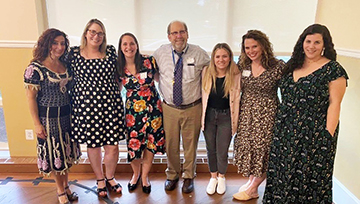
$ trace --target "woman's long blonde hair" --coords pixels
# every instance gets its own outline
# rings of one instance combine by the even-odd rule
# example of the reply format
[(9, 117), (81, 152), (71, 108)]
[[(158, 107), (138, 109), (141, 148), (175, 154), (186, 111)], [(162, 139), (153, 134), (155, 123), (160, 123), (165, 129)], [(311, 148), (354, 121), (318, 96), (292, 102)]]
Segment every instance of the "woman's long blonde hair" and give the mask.
[(226, 70), (225, 79), (223, 85), (224, 92), (224, 96), (222, 97), (228, 97), (231, 89), (234, 83), (234, 76), (240, 72), (237, 65), (236, 64), (233, 59), (233, 53), (229, 45), (225, 43), (220, 43), (216, 44), (212, 51), (210, 64), (204, 74), (204, 77), (202, 81), (202, 87), (206, 92), (210, 92), (210, 88), (211, 89), (215, 92), (216, 92), (216, 84), (217, 72), (215, 64), (215, 55), (216, 51), (220, 49), (224, 49), (229, 55), (230, 59), (230, 61), (229, 65)]

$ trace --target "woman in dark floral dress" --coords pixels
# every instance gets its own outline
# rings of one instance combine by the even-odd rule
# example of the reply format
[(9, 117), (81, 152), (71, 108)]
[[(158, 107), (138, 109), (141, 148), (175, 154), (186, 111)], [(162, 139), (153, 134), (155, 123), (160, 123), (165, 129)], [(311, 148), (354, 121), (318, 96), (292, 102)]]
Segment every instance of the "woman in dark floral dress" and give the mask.
[(263, 203), (309, 203), (332, 204), (332, 179), (334, 160), (339, 127), (339, 118), (341, 101), (345, 92), (348, 77), (344, 69), (336, 60), (336, 54), (329, 31), (324, 25), (314, 24), (305, 29), (297, 41), (291, 58), (287, 64), (285, 73), (280, 82), (282, 100), (277, 115), (273, 142), (271, 148), (269, 164), (267, 175), (267, 181)]
[(68, 170), (79, 158), (81, 154), (79, 144), (71, 141), (70, 130), (70, 99), (69, 92), (73, 79), (65, 64), (64, 59), (69, 47), (69, 43), (66, 34), (56, 29), (48, 29), (40, 36), (33, 53), (33, 58), (30, 65), (25, 69), (24, 80), (30, 111), (34, 124), (37, 137), (37, 150), (38, 164), (39, 172), (49, 176), (53, 171), (54, 173), (58, 197), (60, 203), (67, 203), (78, 199), (76, 192), (71, 192), (68, 185)]
[(135, 189), (140, 178), (140, 172), (143, 188), (143, 192), (150, 193), (151, 186), (148, 180), (148, 174), (151, 167), (153, 158), (155, 153), (162, 154), (165, 152), (164, 146), (165, 142), (165, 136), (162, 123), (162, 114), (161, 101), (154, 84), (154, 79), (156, 71), (156, 63), (154, 58), (140, 55), (138, 42), (135, 36), (130, 33), (125, 33), (120, 38), (118, 52), (118, 69), (122, 85), (127, 89), (125, 106), (126, 112), (127, 141), (128, 153), (128, 160), (131, 164), (134, 173), (128, 185), (129, 192)]

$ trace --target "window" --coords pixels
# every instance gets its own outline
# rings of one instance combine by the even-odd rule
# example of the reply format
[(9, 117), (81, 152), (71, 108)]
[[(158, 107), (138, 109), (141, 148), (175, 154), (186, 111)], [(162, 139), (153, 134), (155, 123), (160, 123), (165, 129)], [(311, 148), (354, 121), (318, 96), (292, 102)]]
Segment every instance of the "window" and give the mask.
[(168, 43), (166, 29), (168, 24), (173, 20), (181, 20), (187, 23), (189, 32), (189, 43), (198, 44), (210, 53), (214, 45), (219, 42), (227, 42), (237, 54), (240, 50), (239, 45), (242, 36), (248, 29), (259, 29), (267, 34), (274, 46), (275, 53), (290, 53), (298, 37), (305, 27), (315, 22), (315, 17), (317, 1), (311, 0), (294, 0), (290, 1), (278, 0), (237, 0), (186, 0), (180, 1), (158, 0), (135, 1), (115, 0), (94, 1), (90, 0), (64, 0), (60, 1), (48, 0), (46, 2), (49, 26), (58, 28), (68, 34), (72, 45), (79, 45), (80, 37), (87, 22), (92, 18), (97, 18), (105, 24), (106, 28), (108, 43), (118, 47), (118, 41), (121, 34), (125, 32), (132, 32), (138, 37), (141, 52), (150, 54), (162, 44)]
[[(232, 47), (236, 60), (240, 52), (241, 37), (250, 29), (259, 29), (268, 35), (273, 45), (276, 55), (289, 55), (298, 37), (305, 27), (315, 22), (315, 17), (317, 1), (311, 0), (294, 0), (290, 1), (278, 0), (237, 0), (186, 0), (180, 1), (158, 0), (139, 0), (135, 1), (115, 0), (94, 1), (90, 0), (80, 0), (76, 1), (68, 0), (57, 1), (47, 0), (46, 2), (49, 26), (58, 28), (68, 34), (71, 45), (79, 45), (82, 32), (87, 22), (93, 18), (97, 18), (105, 24), (108, 43), (118, 47), (118, 40), (122, 33), (129, 32), (135, 34), (139, 42), (141, 53), (152, 54), (160, 45), (168, 43), (166, 26), (173, 20), (181, 20), (187, 24), (189, 32), (189, 43), (198, 44), (210, 54), (215, 44), (219, 42), (226, 42)], [(201, 133), (199, 145), (199, 149), (205, 150), (205, 143)], [(121, 145), (126, 152), (125, 140)], [(287, 61), (288, 57), (284, 56), (282, 57)]]

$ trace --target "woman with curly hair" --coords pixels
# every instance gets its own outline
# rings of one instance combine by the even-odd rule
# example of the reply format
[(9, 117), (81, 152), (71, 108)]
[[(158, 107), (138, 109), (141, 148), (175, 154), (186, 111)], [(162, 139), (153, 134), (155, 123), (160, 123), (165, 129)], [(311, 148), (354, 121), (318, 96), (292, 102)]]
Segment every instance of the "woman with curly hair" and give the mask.
[(70, 191), (68, 181), (68, 170), (79, 158), (81, 154), (79, 144), (71, 141), (70, 130), (70, 99), (69, 92), (73, 80), (73, 76), (69, 71), (64, 61), (64, 57), (67, 53), (69, 48), (69, 42), (65, 33), (56, 29), (48, 29), (40, 36), (36, 45), (33, 51), (33, 58), (30, 64), (25, 70), (24, 79), (25, 87), (31, 115), (33, 120), (37, 137), (37, 149), (38, 165), (39, 171), (45, 175), (49, 175), (54, 171), (55, 180), (57, 189), (58, 199), (60, 203), (67, 203), (78, 199), (77, 193)]
[(267, 173), (267, 181), (263, 203), (332, 203), (332, 179), (334, 160), (339, 127), (339, 118), (341, 102), (345, 92), (348, 77), (346, 72), (336, 60), (336, 54), (329, 30), (324, 25), (314, 24), (305, 29), (298, 40), (280, 83), (282, 102), (277, 113), (273, 141), (271, 147), (269, 165)]
[(133, 171), (133, 175), (128, 184), (128, 190), (131, 191), (135, 190), (139, 181), (141, 180), (142, 188), (143, 192), (149, 194), (151, 191), (151, 186), (148, 177), (149, 172), (151, 168), (154, 154), (164, 154), (165, 150), (165, 137), (162, 120), (162, 110), (160, 97), (155, 87), (154, 82), (155, 74), (158, 70), (156, 65), (155, 58), (146, 56), (140, 54), (138, 41), (134, 35), (130, 33), (125, 33), (119, 38), (118, 59), (118, 72), (120, 77), (121, 85), (127, 89), (125, 106), (126, 112), (127, 144), (128, 150), (128, 160), (131, 164)]
[(259, 197), (258, 190), (259, 185), (263, 182), (266, 177), (266, 172), (268, 163), (270, 143), (272, 139), (275, 114), (279, 103), (277, 92), (278, 85), (284, 66), (284, 62), (276, 59), (273, 53), (272, 46), (268, 38), (263, 32), (256, 30), (249, 30), (242, 38), (241, 53), (238, 64), (242, 74), (241, 82), (242, 93), (240, 103), (240, 109), (239, 124), (237, 134), (234, 140), (234, 163), (238, 168), (238, 172), (244, 176), (249, 178), (246, 184), (240, 187), (239, 192), (232, 196), (238, 200), (248, 200)]

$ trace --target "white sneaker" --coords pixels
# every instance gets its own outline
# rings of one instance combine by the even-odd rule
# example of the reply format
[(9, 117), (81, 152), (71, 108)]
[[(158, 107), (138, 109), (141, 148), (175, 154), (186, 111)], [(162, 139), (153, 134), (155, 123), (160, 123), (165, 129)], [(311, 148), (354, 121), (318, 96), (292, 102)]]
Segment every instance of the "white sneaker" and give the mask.
[(216, 192), (219, 194), (224, 194), (226, 190), (226, 186), (225, 177), (218, 177), (218, 182), (217, 180), (218, 184), (217, 182), (218, 186), (217, 184)]
[(215, 191), (218, 181), (216, 178), (210, 178), (210, 180), (207, 186), (206, 191), (209, 195), (211, 195), (215, 193)]

